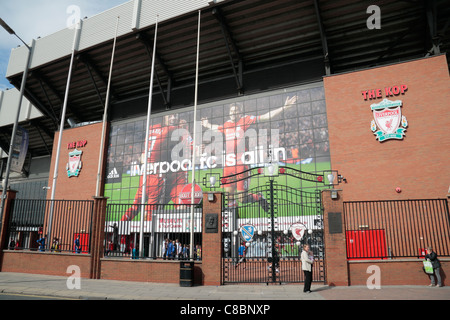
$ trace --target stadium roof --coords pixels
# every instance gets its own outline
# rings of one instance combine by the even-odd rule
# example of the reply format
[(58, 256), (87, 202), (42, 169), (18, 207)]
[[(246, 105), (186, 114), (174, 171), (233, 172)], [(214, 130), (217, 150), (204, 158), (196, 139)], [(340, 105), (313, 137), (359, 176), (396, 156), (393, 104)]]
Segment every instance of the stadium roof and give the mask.
[[(190, 8), (168, 8), (169, 1), (158, 1), (166, 4), (159, 23), (157, 41), (156, 74), (154, 85), (154, 112), (193, 106), (194, 97), (198, 12), (201, 8), (200, 80), (199, 103), (207, 102), (280, 87), (321, 80), (324, 75), (353, 71), (439, 54), (449, 50), (449, 25), (450, 8), (445, 1), (375, 1), (381, 10), (381, 29), (368, 29), (367, 22), (373, 13), (367, 9), (374, 1), (347, 0), (337, 1), (313, 0), (230, 0), (210, 2), (196, 0)], [(148, 97), (154, 34), (156, 18), (144, 8), (157, 0), (136, 0), (107, 11), (99, 15), (83, 20), (70, 89), (67, 116), (79, 122), (97, 121), (102, 119), (108, 79), (115, 25), (120, 15), (120, 27), (112, 78), (111, 113), (109, 118), (116, 119), (131, 114), (145, 114)], [(67, 80), (74, 29), (66, 29), (36, 41), (31, 68), (26, 88), (26, 98), (45, 116), (20, 124), (30, 131), (30, 151), (33, 157), (47, 155), (53, 144), (54, 134), (58, 129)], [(7, 78), (19, 89), (22, 75), (25, 46), (12, 51)], [(0, 147), (7, 151), (13, 125), (0, 128)]]

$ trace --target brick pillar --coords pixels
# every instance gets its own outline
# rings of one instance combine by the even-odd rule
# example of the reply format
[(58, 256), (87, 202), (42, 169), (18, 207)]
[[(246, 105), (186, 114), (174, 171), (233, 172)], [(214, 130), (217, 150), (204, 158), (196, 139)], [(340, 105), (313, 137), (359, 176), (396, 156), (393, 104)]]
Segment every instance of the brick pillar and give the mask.
[[(322, 201), (324, 209), (324, 235), (325, 257), (326, 276), (327, 284), (331, 286), (349, 286), (348, 264), (347, 259), (345, 229), (343, 205), (343, 197), (342, 190), (324, 190), (322, 193)], [(332, 199), (332, 192), (337, 192), (337, 198)]]
[(449, 187), (449, 191), (447, 195), (447, 203), (449, 210), (450, 208), (450, 189)]
[[(6, 195), (1, 222), (2, 222), (1, 226), (0, 235), (0, 270), (1, 270), (3, 259), (3, 251), (6, 247), (8, 244), (8, 240), (7, 235), (8, 237), (8, 232), (10, 212), (12, 208), (12, 202), (16, 197), (17, 191), (11, 190), (7, 190)], [(0, 195), (2, 194), (2, 190), (0, 190)]]
[(108, 198), (100, 197), (94, 197), (94, 204), (92, 220), (91, 243), (91, 264), (90, 279), (101, 279), (101, 258), (103, 257), (104, 253), (105, 228), (106, 210), (106, 204)]
[[(202, 261), (203, 285), (218, 286), (222, 284), (222, 247), (222, 193), (217, 192), (215, 193), (211, 193), (214, 197), (213, 201), (208, 201), (208, 193), (204, 194), (203, 202), (202, 241)], [(214, 226), (215, 222), (218, 225)]]

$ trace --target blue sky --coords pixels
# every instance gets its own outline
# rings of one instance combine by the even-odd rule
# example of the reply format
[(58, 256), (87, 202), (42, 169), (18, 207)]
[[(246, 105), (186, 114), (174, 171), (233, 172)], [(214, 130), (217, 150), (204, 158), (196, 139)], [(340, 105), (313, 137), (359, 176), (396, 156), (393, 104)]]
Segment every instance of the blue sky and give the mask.
[[(81, 18), (93, 16), (130, 0), (18, 0), (14, 1), (0, 0), (0, 17), (27, 43), (31, 43), (31, 40), (40, 37), (44, 37), (67, 27), (69, 22), (72, 21), (76, 13), (79, 12)], [(5, 77), (9, 60), (11, 49), (23, 44), (15, 36), (8, 33), (0, 26), (0, 90), (4, 90), (13, 87)]]

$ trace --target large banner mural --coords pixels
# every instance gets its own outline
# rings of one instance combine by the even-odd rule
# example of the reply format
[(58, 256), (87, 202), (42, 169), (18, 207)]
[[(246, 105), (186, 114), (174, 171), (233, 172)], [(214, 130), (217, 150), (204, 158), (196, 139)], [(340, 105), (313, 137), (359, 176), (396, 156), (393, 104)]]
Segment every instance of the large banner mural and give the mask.
[[(300, 170), (313, 173), (331, 170), (326, 109), (323, 85), (321, 83), (315, 86), (292, 88), (269, 93), (243, 97), (198, 107), (198, 111), (196, 140), (194, 144), (194, 113), (192, 109), (184, 109), (164, 114), (152, 115), (148, 141), (148, 155), (145, 154), (146, 128), (146, 118), (131, 119), (111, 124), (107, 165), (107, 176), (104, 195), (109, 198), (109, 203), (125, 204), (118, 220), (125, 221), (138, 221), (139, 211), (143, 193), (146, 192), (149, 204), (181, 204), (184, 196), (183, 188), (192, 181), (191, 176), (193, 151), (196, 156), (196, 181), (205, 191), (214, 190), (221, 190), (218, 182), (215, 189), (210, 189), (209, 177), (214, 176), (220, 177), (229, 176), (256, 167), (264, 167), (268, 160), (268, 151), (272, 150), (272, 161), (283, 166), (292, 166)], [(226, 185), (223, 189), (231, 194), (244, 192), (266, 184), (268, 178), (263, 175)], [(315, 189), (324, 185), (311, 182), (307, 182), (281, 175), (276, 178), (278, 184), (290, 186), (297, 189)], [(260, 201), (264, 194), (250, 193), (248, 197), (232, 199), (237, 202), (244, 203)], [(143, 188), (144, 162), (147, 161), (147, 187)]]

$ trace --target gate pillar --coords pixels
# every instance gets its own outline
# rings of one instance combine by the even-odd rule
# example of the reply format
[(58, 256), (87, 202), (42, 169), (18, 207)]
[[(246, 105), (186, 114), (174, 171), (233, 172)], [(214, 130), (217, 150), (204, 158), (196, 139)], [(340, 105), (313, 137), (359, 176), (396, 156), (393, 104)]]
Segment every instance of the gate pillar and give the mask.
[(221, 266), (222, 262), (222, 200), (222, 193), (218, 192), (213, 193), (205, 193), (203, 200), (202, 243), (202, 261), (203, 285), (212, 286), (218, 286), (222, 284), (222, 270)]
[[(6, 199), (5, 199), (3, 211), (1, 218), (0, 235), (0, 271), (1, 271), (3, 259), (3, 251), (6, 247), (9, 239), (7, 238), (10, 218), (10, 214), (12, 207), (12, 202), (16, 197), (17, 191), (11, 190), (7, 190), (5, 194)], [(2, 190), (0, 188), (0, 194), (2, 194)]]
[(326, 274), (327, 284), (331, 286), (348, 286), (349, 284), (348, 268), (346, 246), (346, 242), (344, 218), (343, 197), (342, 190), (322, 190), (322, 202), (324, 210), (323, 216), (324, 228), (324, 239), (325, 261)]
[(94, 197), (94, 203), (92, 217), (91, 252), (91, 262), (90, 279), (101, 279), (101, 258), (103, 258), (104, 251), (105, 229), (106, 210), (107, 198), (103, 197)]

